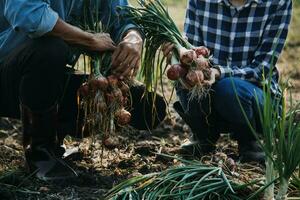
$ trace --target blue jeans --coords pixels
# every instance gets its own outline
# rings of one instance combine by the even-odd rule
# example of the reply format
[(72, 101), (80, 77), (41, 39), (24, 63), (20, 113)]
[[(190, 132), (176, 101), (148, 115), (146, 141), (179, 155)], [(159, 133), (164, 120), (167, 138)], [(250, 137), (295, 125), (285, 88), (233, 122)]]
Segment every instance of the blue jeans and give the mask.
[[(236, 94), (239, 98), (247, 117), (251, 123), (258, 131), (261, 130), (260, 120), (259, 119), (258, 106), (263, 110), (263, 93), (262, 89), (251, 83), (237, 78), (224, 78), (213, 85), (209, 94), (200, 100), (194, 99), (189, 102), (189, 91), (180, 87), (176, 88), (177, 94), (185, 114), (189, 116), (192, 120), (188, 123), (197, 139), (200, 140), (207, 139), (216, 141), (220, 133), (232, 133), (234, 138), (240, 140), (247, 141), (255, 139), (248, 125), (237, 99)], [(233, 84), (234, 84), (236, 89), (234, 89)]]

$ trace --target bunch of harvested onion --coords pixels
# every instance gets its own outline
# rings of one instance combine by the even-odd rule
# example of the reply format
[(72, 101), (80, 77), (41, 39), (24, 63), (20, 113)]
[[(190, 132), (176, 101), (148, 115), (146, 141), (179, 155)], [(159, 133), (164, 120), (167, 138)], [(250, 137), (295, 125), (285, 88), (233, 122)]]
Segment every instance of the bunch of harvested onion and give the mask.
[[(87, 132), (92, 135), (100, 135), (104, 145), (106, 140), (116, 132), (116, 127), (123, 127), (129, 124), (131, 119), (131, 114), (126, 110), (130, 105), (129, 96), (130, 80), (125, 79), (121, 80), (113, 75), (113, 70), (111, 66), (111, 60), (112, 52), (102, 52), (101, 54), (92, 52), (83, 52), (84, 67), (84, 71), (90, 73), (88, 79), (81, 86), (78, 90), (78, 99), (79, 111), (81, 111), (84, 119), (83, 130), (78, 131), (83, 133)], [(85, 0), (84, 3), (83, 19), (84, 23), (79, 25), (84, 30), (95, 33), (107, 32), (108, 28), (101, 23), (99, 19), (99, 4), (98, 0), (92, 9), (90, 0)]]
[(84, 111), (84, 124), (82, 132), (88, 131), (90, 133), (94, 135), (100, 133), (104, 143), (113, 133), (114, 135), (116, 126), (123, 127), (129, 124), (131, 119), (131, 114), (125, 109), (130, 106), (129, 101), (130, 94), (129, 93), (129, 85), (124, 80), (120, 80), (113, 75), (109, 75), (107, 78), (101, 75), (96, 77), (91, 75), (87, 81), (79, 88), (78, 93), (79, 98), (80, 96), (80, 101), (79, 105)]
[[(198, 47), (191, 49), (187, 49), (181, 46), (178, 50), (176, 47), (174, 51), (177, 51), (177, 54), (173, 54), (170, 67), (167, 70), (167, 76), (170, 80), (179, 82), (186, 88), (191, 90), (191, 96), (200, 98), (205, 95), (208, 91), (210, 85), (209, 82), (211, 78), (211, 66), (209, 62), (209, 56), (210, 52), (207, 48), (202, 46), (203, 47)], [(178, 60), (176, 55), (180, 55)]]
[[(163, 72), (167, 71), (167, 75), (169, 79), (174, 80), (183, 84), (191, 90), (190, 98), (197, 98), (199, 99), (209, 92), (209, 84), (205, 84), (210, 79), (211, 73), (209, 61), (209, 55), (210, 53), (208, 49), (204, 47), (195, 47), (188, 42), (183, 36), (163, 5), (159, 0), (138, 0), (140, 7), (130, 7), (132, 6), (119, 7), (121, 16), (131, 20), (137, 24), (143, 32), (145, 37), (144, 45), (144, 59), (142, 67), (142, 75), (148, 88), (157, 88), (156, 84), (160, 82), (156, 80), (162, 77)], [(171, 67), (167, 70), (168, 66), (162, 67), (164, 58), (158, 53), (161, 46), (168, 42), (175, 45), (175, 49), (174, 49), (171, 63)], [(159, 76), (156, 74), (160, 72)]]

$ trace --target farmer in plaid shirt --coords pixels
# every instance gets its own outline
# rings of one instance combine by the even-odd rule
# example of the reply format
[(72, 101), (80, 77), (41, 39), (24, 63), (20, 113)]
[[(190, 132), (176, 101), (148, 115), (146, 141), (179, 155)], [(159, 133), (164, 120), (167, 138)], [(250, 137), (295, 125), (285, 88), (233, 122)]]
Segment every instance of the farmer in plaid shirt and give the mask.
[[(212, 90), (209, 97), (202, 99), (201, 102), (195, 101), (188, 102), (189, 91), (182, 86), (177, 88), (177, 92), (180, 102), (176, 102), (174, 106), (176, 110), (183, 118), (190, 127), (193, 133), (190, 143), (182, 145), (182, 149), (186, 152), (202, 155), (211, 152), (215, 149), (215, 144), (218, 139), (221, 132), (228, 132), (232, 133), (232, 137), (238, 141), (240, 160), (245, 162), (250, 161), (264, 162), (264, 154), (256, 142), (254, 137), (249, 129), (241, 109), (237, 100), (233, 83), (236, 87), (236, 91), (248, 118), (256, 129), (260, 132), (261, 128), (255, 96), (257, 95), (258, 103), (262, 109), (263, 105), (263, 95), (262, 86), (263, 74), (269, 74), (272, 64), (275, 64), (283, 48), (287, 35), (292, 12), (292, 0), (189, 0), (186, 16), (185, 27), (185, 34), (191, 44), (195, 46), (205, 46), (211, 50), (213, 56), (211, 61), (214, 66), (212, 70)], [(272, 67), (272, 85), (271, 89), (274, 98), (280, 98), (281, 92), (278, 85), (279, 75), (277, 69)], [(166, 55), (170, 52), (172, 45), (166, 45), (164, 50)]]

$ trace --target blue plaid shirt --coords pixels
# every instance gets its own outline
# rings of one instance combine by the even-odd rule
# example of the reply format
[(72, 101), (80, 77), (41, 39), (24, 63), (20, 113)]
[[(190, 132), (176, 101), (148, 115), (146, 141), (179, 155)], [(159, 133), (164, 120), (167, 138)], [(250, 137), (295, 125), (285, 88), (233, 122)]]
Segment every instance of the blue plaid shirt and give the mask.
[[(185, 25), (185, 35), (194, 46), (206, 46), (211, 50), (213, 55), (212, 62), (221, 71), (221, 78), (233, 76), (249, 81), (259, 86), (262, 86), (263, 74), (268, 74), (271, 68), (275, 65), (284, 45), (287, 35), (292, 12), (292, 0), (247, 0), (244, 6), (237, 8), (232, 5), (229, 0), (189, 0), (189, 4), (187, 10)], [(278, 84), (279, 76), (277, 68), (273, 67), (272, 85), (271, 90), (276, 96), (281, 94)]]

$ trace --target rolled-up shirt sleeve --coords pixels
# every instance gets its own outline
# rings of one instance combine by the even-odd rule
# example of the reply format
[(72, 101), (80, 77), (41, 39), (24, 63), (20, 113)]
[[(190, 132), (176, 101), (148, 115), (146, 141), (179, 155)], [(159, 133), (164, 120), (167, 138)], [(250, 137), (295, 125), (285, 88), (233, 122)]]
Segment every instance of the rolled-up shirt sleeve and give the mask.
[(6, 0), (5, 2), (4, 15), (7, 20), (16, 32), (22, 32), (26, 33), (29, 37), (34, 38), (42, 36), (47, 33), (51, 31), (54, 27), (59, 17), (57, 13), (51, 9), (49, 4), (45, 1), (41, 0)]

